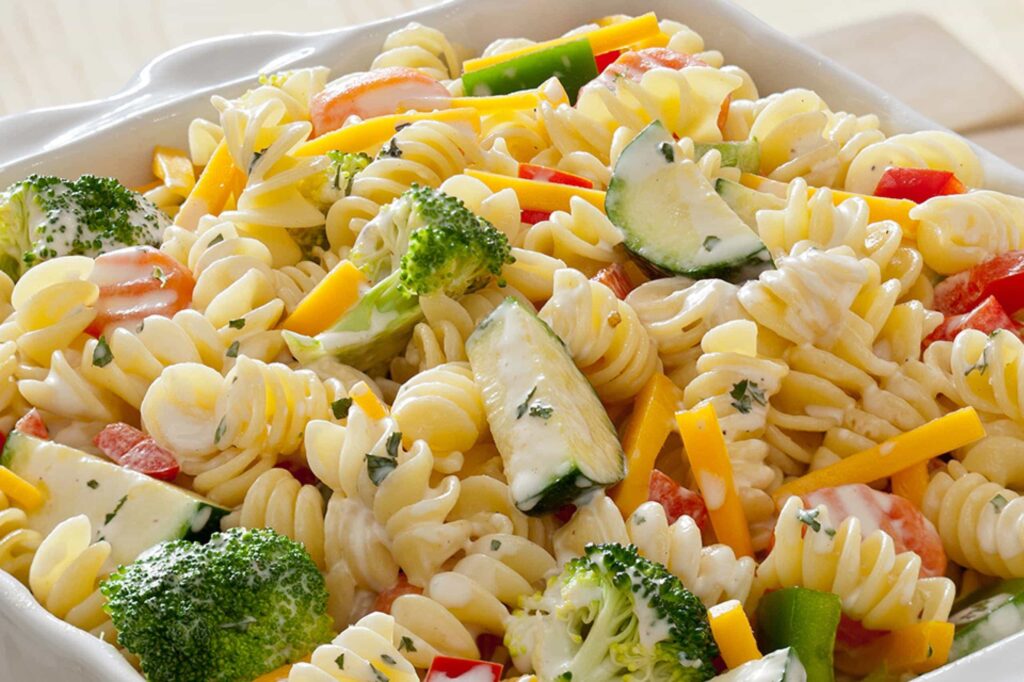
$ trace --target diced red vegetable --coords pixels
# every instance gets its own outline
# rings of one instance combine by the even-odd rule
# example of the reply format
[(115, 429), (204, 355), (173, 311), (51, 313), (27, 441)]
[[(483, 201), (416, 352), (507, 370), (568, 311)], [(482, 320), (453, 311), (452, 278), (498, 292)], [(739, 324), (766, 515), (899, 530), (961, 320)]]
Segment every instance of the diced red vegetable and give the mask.
[(593, 189), (593, 183), (589, 179), (570, 173), (544, 166), (526, 163), (520, 163), (518, 174), (519, 178), (544, 182), (548, 182), (580, 187), (589, 189)]
[(400, 573), (397, 582), (390, 588), (379, 593), (373, 605), (373, 610), (385, 613), (389, 613), (393, 603), (398, 597), (407, 594), (422, 594), (423, 589), (410, 584), (404, 573)]
[(109, 458), (122, 467), (139, 472), (160, 480), (172, 480), (178, 475), (180, 468), (175, 456), (141, 431), (127, 424), (121, 423), (107, 425), (94, 439), (94, 444)]
[(532, 225), (551, 219), (551, 212), (540, 210), (524, 209), (521, 212), (521, 222)]
[(668, 521), (671, 524), (684, 515), (690, 516), (702, 531), (708, 527), (709, 517), (707, 508), (701, 495), (682, 486), (673, 479), (659, 470), (654, 469), (651, 474), (649, 486), (649, 500), (660, 503), (665, 510)]
[(966, 187), (949, 171), (915, 168), (892, 167), (887, 169), (880, 179), (874, 191), (875, 196), (898, 199), (905, 199), (920, 203), (937, 196), (965, 193)]
[(169, 255), (148, 246), (121, 248), (97, 257), (90, 280), (99, 286), (100, 294), (95, 306), (97, 315), (86, 331), (96, 337), (111, 333), (115, 327), (126, 327), (134, 330), (145, 317), (152, 315), (171, 316), (189, 305), (195, 282), (190, 272)]
[(14, 429), (27, 435), (42, 439), (49, 439), (50, 435), (46, 426), (38, 410), (33, 408), (19, 419), (15, 424)]
[(836, 645), (851, 649), (866, 645), (886, 635), (888, 631), (866, 629), (859, 621), (854, 620), (843, 614), (840, 619), (836, 634)]
[(575, 513), (577, 508), (574, 504), (567, 504), (552, 513), (558, 521), (563, 524), (567, 523)]
[(893, 538), (896, 552), (913, 551), (922, 559), (921, 575), (931, 577), (945, 575), (947, 560), (939, 535), (935, 528), (913, 504), (904, 498), (875, 490), (864, 484), (847, 485), (820, 489), (801, 496), (806, 506), (824, 505), (829, 511), (830, 522), (837, 528), (847, 517), (854, 516), (861, 521), (862, 535), (866, 536), (878, 529), (882, 530)]
[(474, 682), (489, 679), (493, 682), (500, 682), (503, 666), (500, 664), (491, 662), (445, 656), (435, 656), (424, 682), (449, 682), (463, 679)]
[(622, 53), (622, 50), (613, 50), (595, 56), (595, 61), (597, 69), (599, 73), (617, 60)]
[(301, 485), (316, 485), (319, 481), (315, 474), (303, 463), (295, 460), (279, 462), (275, 467), (281, 468), (289, 472)]
[(621, 300), (625, 299), (628, 294), (633, 290), (634, 286), (625, 269), (620, 263), (614, 263), (599, 271), (592, 279), (605, 285)]
[(952, 341), (960, 331), (967, 329), (975, 329), (989, 334), (1000, 329), (1007, 330), (1019, 335), (1019, 325), (1008, 315), (999, 302), (994, 296), (990, 296), (969, 313), (947, 316), (942, 324), (923, 341), (924, 348), (936, 341)]
[(475, 640), (480, 656), (481, 660), (489, 660), (493, 658), (498, 650), (503, 644), (503, 637), (494, 634), (485, 632), (476, 636)]
[(1024, 308), (1024, 251), (1017, 250), (997, 255), (968, 270), (952, 275), (936, 285), (934, 292), (935, 297), (934, 304), (936, 309), (947, 315), (952, 315), (970, 312), (977, 307), (979, 303), (992, 296), (996, 298), (1006, 313), (1012, 315)]
[(0, 432), (0, 451), (2, 451), (7, 439), (7, 434)]

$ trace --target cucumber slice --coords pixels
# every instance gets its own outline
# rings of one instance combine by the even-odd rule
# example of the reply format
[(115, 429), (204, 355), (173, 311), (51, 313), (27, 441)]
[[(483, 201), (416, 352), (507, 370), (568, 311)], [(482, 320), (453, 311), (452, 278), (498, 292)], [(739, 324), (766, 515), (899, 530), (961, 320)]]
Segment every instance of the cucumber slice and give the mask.
[(754, 230), (757, 230), (756, 213), (760, 210), (780, 210), (786, 208), (786, 201), (776, 196), (751, 189), (731, 180), (721, 178), (716, 181), (715, 190), (744, 223)]
[(713, 681), (726, 682), (807, 682), (808, 678), (807, 673), (794, 648), (788, 647), (770, 653), (759, 659), (747, 662), (741, 666), (714, 678)]
[(211, 533), (219, 530), (220, 520), (228, 511), (195, 494), (64, 445), (13, 431), (5, 444), (0, 462), (22, 478), (45, 491), (46, 500), (41, 508), (28, 514), (28, 527), (46, 535), (60, 522), (79, 513), (87, 515), (99, 537), (109, 541), (112, 551), (104, 567), (109, 570), (133, 561), (144, 551), (164, 541), (179, 538), (205, 540)]
[(817, 682), (831, 682), (834, 678), (833, 660), (836, 634), (841, 616), (841, 601), (837, 595), (804, 588), (793, 587), (770, 592), (762, 598), (757, 608), (758, 640), (764, 650), (774, 650), (789, 647), (795, 649), (806, 672), (808, 678)]
[(725, 167), (738, 167), (742, 172), (756, 173), (760, 170), (760, 145), (755, 139), (746, 141), (713, 143), (712, 144), (700, 143), (695, 144), (695, 154), (698, 159), (713, 149), (720, 152), (722, 160), (721, 165)]
[(954, 613), (950, 620), (956, 627), (954, 638), (949, 657), (950, 661), (969, 655), (1024, 629), (1024, 579), (1014, 579), (1001, 582), (973, 593), (956, 605)]
[(538, 515), (577, 501), (591, 492), (619, 482), (625, 475), (625, 457), (614, 427), (587, 378), (579, 371), (560, 338), (533, 312), (511, 297), (495, 309), (477, 328), (466, 342), (466, 352), (477, 382), (482, 391), (492, 435), (503, 460), (514, 503), (524, 513)]
[(715, 191), (692, 161), (674, 161), (673, 139), (660, 122), (655, 121), (645, 128), (623, 151), (616, 164), (606, 196), (606, 211), (610, 220), (624, 231), (626, 248), (661, 271), (695, 278), (726, 276), (752, 263), (763, 265), (771, 263), (768, 252), (754, 231), (741, 220)]

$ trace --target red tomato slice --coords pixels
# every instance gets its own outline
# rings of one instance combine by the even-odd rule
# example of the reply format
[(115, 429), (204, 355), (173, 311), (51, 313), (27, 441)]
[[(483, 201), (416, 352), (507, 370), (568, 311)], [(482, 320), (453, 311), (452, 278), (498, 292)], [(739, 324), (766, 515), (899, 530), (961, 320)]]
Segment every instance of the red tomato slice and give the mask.
[(100, 295), (95, 305), (97, 316), (86, 331), (95, 337), (111, 333), (115, 327), (135, 328), (146, 316), (157, 315), (169, 317), (188, 306), (191, 300), (194, 283), (191, 273), (170, 256), (151, 247), (141, 246), (116, 250), (97, 257), (90, 280), (100, 287)]
[(33, 408), (19, 419), (15, 424), (14, 429), (22, 433), (42, 439), (49, 439), (50, 435), (46, 426), (38, 410)]
[(1019, 326), (1006, 312), (994, 296), (990, 296), (969, 313), (958, 315), (947, 316), (942, 324), (923, 341), (924, 348), (936, 341), (952, 341), (960, 331), (967, 329), (975, 329), (989, 334), (999, 329), (1008, 330), (1015, 334), (1019, 333)]
[(385, 613), (389, 613), (393, 602), (399, 597), (406, 594), (422, 594), (422, 588), (411, 585), (408, 581), (404, 573), (399, 573), (398, 581), (390, 588), (379, 593), (373, 605), (373, 610)]
[(551, 212), (539, 210), (527, 209), (523, 209), (521, 212), (521, 222), (533, 225), (548, 220), (551, 216)]
[(709, 518), (707, 509), (702, 497), (698, 494), (680, 485), (673, 479), (659, 470), (654, 469), (651, 474), (649, 486), (649, 500), (660, 503), (665, 510), (668, 521), (671, 524), (684, 515), (690, 516), (701, 530), (705, 530), (708, 525)]
[(452, 682), (456, 680), (465, 680), (465, 682), (482, 682), (488, 680), (500, 682), (503, 666), (497, 663), (439, 655), (434, 658), (424, 682)]
[(866, 629), (859, 621), (854, 620), (842, 613), (836, 634), (836, 645), (849, 649), (857, 648), (868, 644), (886, 635), (888, 631)]
[(519, 178), (532, 180), (580, 187), (589, 189), (593, 189), (593, 183), (589, 179), (573, 174), (552, 168), (534, 164), (524, 163), (520, 163), (518, 171)]
[(451, 98), (450, 93), (442, 84), (429, 76), (413, 68), (396, 66), (349, 74), (331, 82), (310, 100), (310, 113), (315, 137), (342, 127), (352, 115), (364, 119), (396, 113), (401, 101), (423, 98)]
[(922, 559), (921, 575), (926, 577), (941, 576), (945, 574), (947, 559), (938, 533), (934, 527), (914, 505), (903, 498), (875, 490), (863, 484), (852, 484), (843, 486), (820, 489), (802, 496), (805, 505), (814, 506), (823, 505), (828, 509), (831, 523), (837, 526), (848, 517), (854, 516), (861, 521), (862, 534), (866, 536), (878, 528), (894, 538), (896, 552), (913, 551)]
[(898, 199), (905, 199), (920, 203), (936, 196), (965, 193), (966, 187), (949, 171), (915, 168), (889, 167), (878, 182), (874, 192), (875, 196)]
[(603, 284), (609, 288), (620, 300), (624, 300), (634, 287), (624, 267), (618, 263), (614, 263), (599, 271), (592, 279)]
[(1007, 314), (1013, 315), (1024, 307), (1024, 251), (1017, 250), (1004, 253), (993, 257), (968, 270), (952, 275), (936, 285), (934, 292), (936, 309), (948, 315), (967, 313), (977, 307), (979, 303), (991, 296), (996, 298)]
[(116, 423), (106, 426), (94, 439), (94, 444), (109, 458), (122, 467), (139, 472), (160, 480), (173, 480), (178, 474), (180, 470), (179, 464), (172, 453), (159, 445), (150, 437), (138, 429), (123, 423)]

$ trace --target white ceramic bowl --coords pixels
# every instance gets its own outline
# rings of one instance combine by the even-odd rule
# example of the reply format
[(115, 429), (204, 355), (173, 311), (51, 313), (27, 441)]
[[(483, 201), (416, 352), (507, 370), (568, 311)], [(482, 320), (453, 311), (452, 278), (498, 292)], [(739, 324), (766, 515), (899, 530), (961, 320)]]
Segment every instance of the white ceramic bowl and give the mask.
[[(389, 32), (413, 20), (444, 30), (452, 40), (477, 52), (494, 38), (512, 36), (548, 38), (608, 13), (656, 11), (659, 17), (680, 20), (701, 33), (710, 47), (725, 52), (728, 61), (749, 70), (763, 94), (796, 86), (814, 89), (835, 109), (878, 114), (887, 133), (941, 128), (891, 96), (723, 0), (516, 0), (450, 0), (430, 9), (359, 27), (310, 34), (258, 33), (202, 41), (168, 52), (147, 65), (120, 93), (103, 100), (0, 118), (0, 188), (35, 171), (73, 177), (85, 172), (114, 176), (129, 184), (147, 182), (150, 152), (155, 143), (185, 146), (187, 123), (195, 116), (211, 117), (210, 94), (236, 95), (251, 85), (256, 74), (294, 67), (325, 64), (337, 73), (366, 68)], [(112, 647), (48, 615), (16, 580), (0, 572), (0, 682), (139, 682), (140, 678)], [(1024, 680), (1024, 635), (1013, 637), (924, 678), (922, 682), (951, 682), (972, 677), (992, 682)], [(978, 147), (990, 188), (1024, 195), (1024, 172)]]

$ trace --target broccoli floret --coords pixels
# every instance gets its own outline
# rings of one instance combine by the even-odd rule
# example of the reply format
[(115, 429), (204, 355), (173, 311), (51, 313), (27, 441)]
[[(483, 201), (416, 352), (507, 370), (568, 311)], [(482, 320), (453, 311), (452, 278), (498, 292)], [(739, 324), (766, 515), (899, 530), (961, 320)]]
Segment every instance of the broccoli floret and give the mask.
[(124, 246), (144, 245), (159, 246), (161, 233), (171, 220), (141, 195), (125, 187), (114, 179), (85, 175), (74, 181), (64, 180), (58, 177), (33, 175), (12, 185), (0, 195), (0, 269), (16, 280), (30, 267), (45, 260), (66, 255), (96, 256), (105, 251)]
[(365, 169), (372, 159), (364, 153), (352, 153), (336, 151), (329, 151), (326, 155), (330, 162), (324, 170), (303, 180), (299, 188), (302, 195), (316, 205), (320, 210), (325, 212), (338, 200), (351, 194), (352, 184), (357, 173)]
[(100, 587), (107, 600), (105, 607), (118, 631), (118, 643), (139, 657), (143, 671), (150, 682), (247, 682), (284, 664), (296, 661), (333, 636), (332, 621), (326, 612), (328, 595), (323, 577), (303, 546), (269, 529), (235, 529), (213, 535), (206, 545), (183, 540), (161, 543), (131, 564), (118, 568)]
[(293, 355), (305, 365), (329, 354), (365, 372), (378, 368), (397, 354), (406, 344), (415, 324), (423, 319), (418, 296), (439, 293), (456, 298), (485, 286), (510, 258), (510, 248), (506, 236), (487, 221), (475, 215), (458, 199), (431, 188), (415, 185), (386, 208), (392, 217), (401, 216), (399, 222), (413, 225), (412, 229), (396, 226), (403, 236), (387, 254), (388, 259), (398, 255), (398, 267), (378, 282), (350, 309), (326, 331), (313, 338), (285, 331), (284, 336)]
[(685, 682), (711, 679), (716, 673), (712, 662), (718, 653), (702, 603), (662, 566), (639, 556), (635, 547), (614, 544), (588, 545), (585, 556), (571, 560), (544, 592), (525, 601), (523, 609), (514, 612), (504, 640), (519, 669), (536, 671), (542, 680), (627, 681)]

